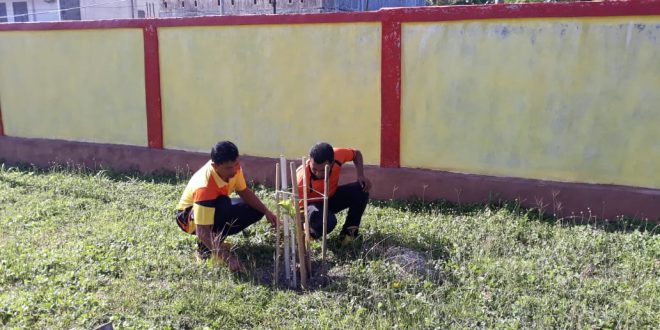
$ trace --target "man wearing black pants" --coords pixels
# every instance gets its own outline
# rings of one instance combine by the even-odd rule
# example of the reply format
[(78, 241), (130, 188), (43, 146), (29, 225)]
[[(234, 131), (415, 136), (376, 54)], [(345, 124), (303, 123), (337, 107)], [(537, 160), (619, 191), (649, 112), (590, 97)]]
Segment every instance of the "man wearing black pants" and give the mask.
[[(297, 171), (297, 183), (300, 195), (303, 196), (303, 174), (306, 170), (307, 184), (307, 194), (308, 198), (320, 197), (324, 190), (325, 165), (330, 165), (328, 193), (329, 198), (328, 205), (327, 232), (329, 233), (337, 226), (337, 220), (335, 214), (343, 210), (348, 209), (346, 220), (339, 234), (339, 238), (343, 245), (347, 244), (357, 237), (362, 216), (367, 205), (371, 183), (364, 175), (363, 168), (363, 158), (360, 150), (347, 148), (333, 148), (329, 143), (317, 143), (310, 151), (310, 158), (307, 163), (300, 166)], [(310, 235), (315, 238), (321, 237), (323, 228), (322, 218), (323, 210), (323, 203), (316, 201), (308, 204), (308, 212), (310, 220)], [(350, 161), (354, 163), (357, 175), (357, 181), (346, 185), (338, 186), (341, 169), (343, 164)]]
[[(189, 182), (176, 208), (176, 221), (180, 228), (188, 233), (197, 235), (199, 251), (202, 256), (210, 255), (227, 263), (231, 271), (244, 271), (244, 267), (222, 242), (229, 235), (236, 234), (259, 220), (265, 215), (273, 227), (277, 222), (277, 218), (259, 199), (247, 186), (240, 166), (238, 148), (230, 141), (221, 141), (214, 146), (211, 152), (211, 160), (196, 172)], [(231, 199), (227, 196), (236, 191), (241, 199)]]

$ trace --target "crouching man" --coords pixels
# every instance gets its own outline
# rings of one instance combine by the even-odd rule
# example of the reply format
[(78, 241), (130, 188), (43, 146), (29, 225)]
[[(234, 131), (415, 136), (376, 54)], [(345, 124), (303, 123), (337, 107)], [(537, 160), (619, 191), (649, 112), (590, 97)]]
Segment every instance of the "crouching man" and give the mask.
[[(198, 252), (201, 257), (214, 257), (226, 263), (232, 272), (246, 271), (238, 258), (230, 252), (227, 245), (222, 243), (227, 236), (236, 234), (259, 220), (265, 215), (267, 221), (274, 227), (278, 219), (247, 186), (239, 161), (239, 152), (236, 146), (230, 141), (220, 141), (212, 148), (211, 159), (194, 174), (187, 185), (176, 208), (176, 221), (180, 228), (190, 234), (196, 235), (198, 239)], [(241, 199), (232, 199), (228, 196), (235, 191)]]
[[(368, 203), (371, 181), (364, 176), (362, 155), (359, 150), (348, 148), (333, 148), (329, 143), (318, 143), (311, 148), (308, 161), (297, 169), (297, 184), (300, 196), (303, 196), (304, 176), (308, 181), (306, 185), (308, 190), (307, 194), (308, 198), (319, 198), (324, 190), (325, 165), (329, 165), (329, 172), (327, 233), (331, 233), (337, 224), (337, 219), (335, 214), (348, 208), (346, 219), (338, 236), (343, 246), (357, 238), (362, 216)], [(314, 238), (321, 238), (323, 226), (323, 202), (316, 201), (308, 204), (308, 211), (310, 222), (310, 235)], [(354, 162), (358, 181), (339, 186), (339, 179), (342, 165), (347, 162)]]

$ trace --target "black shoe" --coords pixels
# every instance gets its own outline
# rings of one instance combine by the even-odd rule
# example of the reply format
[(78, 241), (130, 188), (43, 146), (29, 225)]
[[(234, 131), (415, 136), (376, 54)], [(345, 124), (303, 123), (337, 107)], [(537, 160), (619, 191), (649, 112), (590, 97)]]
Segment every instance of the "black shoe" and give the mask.
[(339, 239), (342, 246), (346, 246), (350, 244), (359, 237), (359, 227), (355, 226), (350, 226), (352, 227), (344, 228), (339, 234)]
[(196, 259), (199, 261), (203, 261), (209, 259), (211, 255), (211, 251), (202, 243), (198, 241), (197, 243), (198, 247), (196, 254)]
[(309, 230), (311, 239), (316, 240), (323, 238), (321, 233), (318, 233), (310, 226)]

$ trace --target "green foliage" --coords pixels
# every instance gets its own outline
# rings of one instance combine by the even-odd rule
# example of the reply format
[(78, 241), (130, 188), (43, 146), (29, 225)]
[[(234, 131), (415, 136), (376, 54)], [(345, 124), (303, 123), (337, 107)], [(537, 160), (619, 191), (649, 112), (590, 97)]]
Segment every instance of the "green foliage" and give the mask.
[[(442, 202), (371, 202), (363, 219), (362, 241), (342, 249), (333, 231), (329, 243), (330, 270), (326, 281), (303, 293), (273, 286), (262, 276), (271, 270), (274, 238), (265, 220), (250, 228), (247, 233), (229, 238), (249, 269), (248, 275), (231, 275), (225, 268), (194, 261), (195, 238), (181, 232), (173, 221), (173, 209), (187, 181), (183, 176), (144, 176), (68, 167), (42, 171), (28, 167), (18, 169), (1, 166), (0, 171), (0, 328), (89, 329), (111, 320), (116, 328), (160, 329), (301, 328), (607, 328), (653, 329), (660, 328), (660, 280), (660, 239), (653, 224), (633, 224), (617, 228), (591, 224), (576, 225), (571, 221), (548, 219), (513, 205), (479, 205), (457, 206)], [(414, 250), (426, 260), (422, 271), (411, 271), (388, 254), (392, 247)], [(274, 209), (273, 192), (256, 186), (255, 192)], [(315, 256), (321, 249), (315, 241)]]

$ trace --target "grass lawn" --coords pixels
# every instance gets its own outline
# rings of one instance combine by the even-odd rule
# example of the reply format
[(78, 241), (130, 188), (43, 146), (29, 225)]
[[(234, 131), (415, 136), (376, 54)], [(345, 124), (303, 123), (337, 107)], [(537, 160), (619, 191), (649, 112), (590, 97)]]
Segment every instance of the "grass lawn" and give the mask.
[[(324, 282), (305, 292), (271, 286), (266, 278), (271, 269), (274, 238), (265, 221), (230, 239), (249, 270), (248, 275), (232, 275), (223, 267), (194, 260), (195, 239), (179, 230), (173, 220), (173, 210), (187, 179), (177, 175), (155, 177), (68, 168), (46, 170), (0, 167), (0, 328), (42, 329), (91, 328), (112, 320), (115, 329), (133, 328), (178, 329), (201, 328), (220, 329), (243, 328), (382, 328), (577, 328), (660, 329), (660, 229), (653, 223), (575, 224), (573, 220), (543, 219), (537, 213), (512, 206), (478, 205), (456, 207), (445, 203), (371, 202), (367, 209), (362, 226), (363, 241), (343, 249), (339, 246), (335, 231), (330, 236), (330, 267)], [(257, 194), (273, 207), (272, 191), (256, 188)]]

